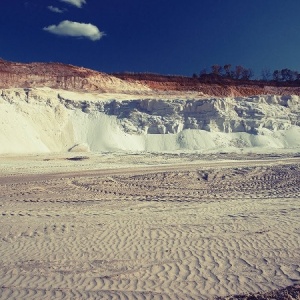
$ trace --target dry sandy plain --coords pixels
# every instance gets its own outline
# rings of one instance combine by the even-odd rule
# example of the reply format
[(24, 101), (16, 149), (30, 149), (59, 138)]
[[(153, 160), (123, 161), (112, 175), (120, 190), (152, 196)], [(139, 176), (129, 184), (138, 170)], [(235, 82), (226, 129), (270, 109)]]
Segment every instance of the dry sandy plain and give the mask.
[[(293, 285), (292, 291), (300, 291), (300, 157), (292, 154), (278, 155), (254, 155), (144, 154), (78, 154), (71, 153), (56, 155), (35, 155), (22, 157), (0, 157), (0, 299), (212, 299), (229, 295), (265, 292)], [(270, 295), (270, 299), (299, 299), (299, 294), (285, 291), (286, 298)]]

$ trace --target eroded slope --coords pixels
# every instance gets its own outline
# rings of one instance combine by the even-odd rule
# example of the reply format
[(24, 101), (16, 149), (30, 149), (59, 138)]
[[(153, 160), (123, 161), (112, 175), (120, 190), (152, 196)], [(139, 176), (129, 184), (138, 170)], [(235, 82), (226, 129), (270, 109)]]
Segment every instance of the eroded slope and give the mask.
[(1, 108), (0, 153), (49, 152), (63, 152), (73, 148), (96, 151), (166, 151), (181, 150), (222, 151), (228, 148), (232, 151), (243, 148), (260, 147), (272, 149), (296, 148), (300, 146), (300, 137), (299, 118), (300, 102), (298, 96), (262, 96), (227, 98), (204, 98), (191, 93), (139, 95), (111, 94), (97, 94), (77, 93), (43, 88), (45, 89), (10, 89), (1, 91), (0, 102)]

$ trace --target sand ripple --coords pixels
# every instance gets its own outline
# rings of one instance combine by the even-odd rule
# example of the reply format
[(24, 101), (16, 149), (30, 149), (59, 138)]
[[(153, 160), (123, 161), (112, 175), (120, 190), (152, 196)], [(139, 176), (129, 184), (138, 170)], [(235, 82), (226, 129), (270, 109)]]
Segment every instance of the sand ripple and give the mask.
[(300, 283), (300, 165), (284, 163), (273, 165), (261, 165), (253, 166), (221, 167), (215, 168), (191, 166), (185, 169), (145, 173), (101, 174), (90, 176), (69, 176), (24, 180), (17, 182), (0, 181), (1, 206), (0, 211), (0, 299), (208, 299), (235, 294), (264, 292)]

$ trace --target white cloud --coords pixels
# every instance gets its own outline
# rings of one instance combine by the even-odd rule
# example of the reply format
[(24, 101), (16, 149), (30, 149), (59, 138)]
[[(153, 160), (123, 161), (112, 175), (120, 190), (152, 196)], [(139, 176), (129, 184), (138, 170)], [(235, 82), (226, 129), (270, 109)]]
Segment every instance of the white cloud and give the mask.
[(95, 25), (83, 23), (74, 22), (66, 20), (64, 21), (63, 21), (57, 25), (51, 25), (47, 27), (44, 27), (43, 30), (47, 31), (53, 34), (65, 36), (80, 37), (88, 38), (89, 39), (93, 41), (99, 40), (100, 38), (104, 36), (104, 32), (101, 32)]
[(63, 10), (53, 6), (48, 6), (47, 8), (51, 11), (57, 13), (62, 13), (65, 11)]
[(81, 8), (83, 4), (86, 4), (86, 0), (60, 0), (61, 2), (65, 2), (69, 4), (73, 5), (79, 8)]

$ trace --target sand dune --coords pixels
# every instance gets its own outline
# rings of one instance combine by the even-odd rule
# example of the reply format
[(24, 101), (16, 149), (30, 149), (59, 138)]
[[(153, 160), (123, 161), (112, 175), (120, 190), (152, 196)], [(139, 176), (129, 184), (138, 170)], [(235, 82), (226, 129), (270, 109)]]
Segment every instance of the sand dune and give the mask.
[[(92, 155), (84, 161), (64, 161), (72, 165), (71, 172), (59, 173), (59, 169), (51, 170), (54, 156), (44, 161), (45, 165), (39, 164), (31, 175), (26, 175), (26, 168), (21, 170), (13, 167), (22, 166), (22, 160), (15, 158), (7, 159), (7, 169), (11, 166), (11, 174), (3, 172), (0, 181), (1, 204), (0, 209), (0, 290), (0, 299), (209, 299), (236, 294), (265, 292), (300, 283), (300, 207), (299, 203), (300, 189), (300, 158), (281, 157), (274, 159), (266, 156), (266, 161), (251, 161), (221, 162), (198, 161), (182, 164), (183, 160), (192, 160), (188, 155), (176, 159), (171, 155), (172, 167), (161, 165), (148, 170), (143, 166), (127, 167), (133, 156), (114, 158), (122, 160), (127, 169), (110, 169), (96, 170), (81, 175), (81, 165), (100, 162), (101, 158)], [(110, 159), (102, 158), (104, 165)], [(46, 175), (35, 175), (37, 171)]]

